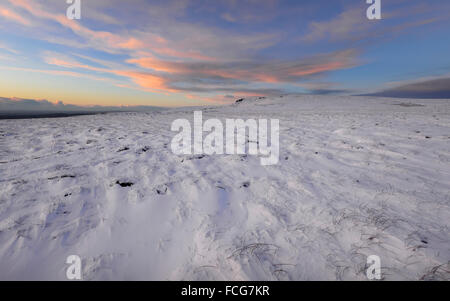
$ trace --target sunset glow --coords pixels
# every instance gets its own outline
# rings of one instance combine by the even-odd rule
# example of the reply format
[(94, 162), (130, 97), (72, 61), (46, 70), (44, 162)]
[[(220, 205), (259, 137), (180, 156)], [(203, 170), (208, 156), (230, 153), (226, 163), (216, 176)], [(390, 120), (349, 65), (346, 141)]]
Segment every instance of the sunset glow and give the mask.
[[(382, 20), (366, 20), (366, 1), (279, 1), (275, 0), (253, 1), (219, 1), (213, 4), (207, 1), (82, 1), (81, 20), (71, 20), (66, 17), (67, 3), (59, 0), (4, 0), (0, 6), (0, 96), (48, 100), (80, 105), (135, 105), (184, 106), (204, 104), (225, 104), (241, 96), (310, 93), (364, 94), (382, 91), (396, 83), (400, 85), (429, 78), (448, 77), (450, 43), (448, 38), (449, 30), (449, 4), (441, 1), (391, 1), (384, 3)], [(441, 47), (427, 47), (434, 43)]]

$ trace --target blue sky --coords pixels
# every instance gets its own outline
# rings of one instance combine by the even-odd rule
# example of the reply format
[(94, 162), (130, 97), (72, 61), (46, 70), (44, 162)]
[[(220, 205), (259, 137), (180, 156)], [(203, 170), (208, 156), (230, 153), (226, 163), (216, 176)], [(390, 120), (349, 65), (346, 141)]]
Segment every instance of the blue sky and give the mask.
[(68, 20), (66, 14), (67, 4), (65, 0), (3, 0), (0, 4), (0, 97), (11, 98), (44, 99), (78, 105), (143, 105), (174, 106), (229, 103), (237, 98), (252, 95), (275, 95), (287, 93), (348, 94), (363, 94), (395, 89), (445, 89), (442, 79), (450, 79), (450, 3), (446, 1), (382, 0), (382, 20), (369, 20), (365, 17), (368, 6), (365, 0), (310, 1), (254, 0), (183, 0), (179, 1), (109, 0), (81, 0), (81, 20)]

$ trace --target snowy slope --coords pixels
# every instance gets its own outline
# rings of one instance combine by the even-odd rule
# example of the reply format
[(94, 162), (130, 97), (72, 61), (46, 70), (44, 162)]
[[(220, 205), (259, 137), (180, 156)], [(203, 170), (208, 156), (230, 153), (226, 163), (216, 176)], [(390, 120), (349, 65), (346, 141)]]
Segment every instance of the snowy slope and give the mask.
[(178, 118), (193, 119), (192, 108), (146, 113), (121, 113), (48, 119), (0, 120), (0, 280), (45, 279), (65, 280), (66, 257), (75, 253), (83, 259), (83, 280), (126, 280), (365, 280), (366, 257), (373, 254), (381, 257), (383, 279), (450, 279), (450, 102), (446, 100), (414, 100), (362, 97), (286, 96), (267, 99), (247, 99), (231, 106), (203, 108), (203, 118), (278, 118), (280, 122), (280, 163), (272, 166), (261, 166), (257, 156), (177, 156), (171, 153), (170, 142), (175, 133), (170, 131), (171, 122)]

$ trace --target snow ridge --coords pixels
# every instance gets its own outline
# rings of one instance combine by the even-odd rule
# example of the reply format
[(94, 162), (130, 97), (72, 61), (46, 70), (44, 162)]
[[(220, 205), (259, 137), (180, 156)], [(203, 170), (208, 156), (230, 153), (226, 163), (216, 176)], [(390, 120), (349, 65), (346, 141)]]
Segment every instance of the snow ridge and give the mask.
[(46, 119), (0, 120), (0, 280), (44, 279), (65, 280), (66, 257), (73, 254), (82, 257), (83, 279), (88, 280), (365, 280), (366, 258), (373, 254), (381, 257), (383, 280), (450, 280), (450, 209), (450, 106), (448, 100), (412, 100), (366, 97), (284, 96), (242, 101), (225, 107), (206, 107), (202, 109), (204, 118), (278, 118), (280, 122), (280, 162), (273, 166), (260, 166), (258, 158), (250, 156), (175, 156), (169, 148), (174, 133), (170, 131), (170, 123), (177, 118), (193, 118), (192, 109), (187, 108), (145, 113), (114, 113), (99, 115)]

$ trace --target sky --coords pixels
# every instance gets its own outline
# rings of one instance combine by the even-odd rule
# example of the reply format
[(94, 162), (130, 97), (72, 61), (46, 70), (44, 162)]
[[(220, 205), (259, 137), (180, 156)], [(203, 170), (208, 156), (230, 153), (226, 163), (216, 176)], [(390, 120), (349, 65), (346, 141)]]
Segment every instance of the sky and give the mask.
[(246, 96), (267, 96), (285, 94), (361, 94), (394, 95), (423, 96), (427, 94), (450, 96), (450, 1), (381, 0), (382, 20), (368, 20), (365, 12), (370, 5), (364, 0), (172, 0), (81, 0), (81, 20), (71, 20), (66, 17), (67, 0), (0, 0), (0, 98), (12, 100), (45, 100), (50, 103), (86, 106), (166, 106), (217, 105), (229, 103)]

